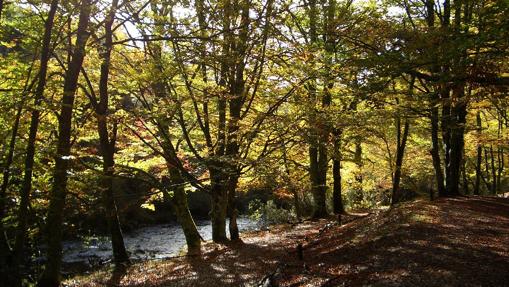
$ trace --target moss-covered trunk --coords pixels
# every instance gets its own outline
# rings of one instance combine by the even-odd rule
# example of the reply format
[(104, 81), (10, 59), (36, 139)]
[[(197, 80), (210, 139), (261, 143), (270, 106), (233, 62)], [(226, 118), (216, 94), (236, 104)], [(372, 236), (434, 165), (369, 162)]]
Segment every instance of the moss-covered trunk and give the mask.
[(172, 200), (176, 216), (179, 223), (180, 224), (185, 236), (188, 250), (188, 254), (194, 255), (201, 253), (201, 237), (197, 229), (194, 221), (190, 212), (188, 205), (186, 193), (184, 187), (184, 182), (185, 182), (178, 169), (171, 167), (169, 169), (170, 179), (173, 186), (173, 196)]

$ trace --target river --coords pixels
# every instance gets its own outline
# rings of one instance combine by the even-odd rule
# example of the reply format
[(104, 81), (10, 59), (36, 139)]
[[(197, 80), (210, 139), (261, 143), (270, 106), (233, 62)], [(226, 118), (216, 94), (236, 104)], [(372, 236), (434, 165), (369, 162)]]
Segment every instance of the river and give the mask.
[[(125, 244), (132, 260), (161, 259), (177, 256), (182, 251), (186, 244), (184, 235), (180, 226), (176, 223), (170, 223), (143, 227), (123, 235)], [(111, 243), (108, 237), (89, 236), (81, 240), (65, 241), (63, 245), (63, 260), (65, 264), (83, 264), (90, 265), (101, 264), (110, 261), (112, 254)], [(209, 220), (196, 220), (198, 231), (205, 240), (212, 240), (212, 228)], [(238, 220), (239, 231), (245, 231), (256, 230), (260, 227), (257, 221), (241, 216)]]

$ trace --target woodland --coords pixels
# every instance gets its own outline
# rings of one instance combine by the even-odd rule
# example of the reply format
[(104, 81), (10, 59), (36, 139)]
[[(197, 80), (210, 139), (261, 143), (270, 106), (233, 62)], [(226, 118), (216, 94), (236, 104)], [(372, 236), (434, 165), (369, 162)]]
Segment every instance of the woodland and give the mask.
[[(436, 286), (465, 286), (464, 282), (448, 283), (428, 281), (412, 284), (400, 280), (405, 275), (394, 275), (395, 281), (354, 281), (368, 276), (360, 271), (343, 278), (331, 268), (324, 282), (317, 279), (329, 262), (356, 260), (349, 244), (336, 258), (321, 248), (345, 241), (366, 226), (403, 237), (393, 221), (407, 220), (412, 227), (404, 244), (420, 241), (424, 224), (430, 233), (456, 225), (461, 231), (450, 229), (443, 236), (461, 236), (469, 245), (447, 258), (466, 275), (457, 280), (473, 280), (472, 286), (501, 286), (508, 283), (507, 269), (491, 277), (469, 278), (477, 273), (460, 266), (482, 259), (488, 269), (509, 267), (509, 201), (502, 198), (509, 190), (508, 158), (509, 122), (509, 0), (71, 0), (0, 0), (0, 268), (1, 286), (245, 286), (336, 286)], [(186, 267), (196, 272), (198, 280), (185, 283), (183, 273), (168, 281), (132, 282), (141, 270), (125, 242), (125, 234), (140, 227), (175, 221), (186, 240), (179, 258), (141, 264), (159, 264), (158, 274)], [(103, 235), (111, 247), (110, 261), (99, 264), (99, 270), (123, 270), (121, 277), (107, 283), (73, 279), (76, 274), (89, 274), (94, 270), (71, 271), (64, 259), (65, 241)], [(242, 270), (247, 276), (223, 282), (219, 276), (199, 278), (204, 273), (241, 272), (232, 261), (250, 266), (256, 256), (277, 256), (287, 240), (296, 263), (281, 265), (276, 258), (265, 258), (266, 270)], [(238, 222), (246, 217), (265, 222), (261, 230), (244, 233)], [(205, 239), (197, 226), (200, 219), (211, 225), (211, 240)], [(214, 259), (213, 253), (222, 252), (230, 259)], [(297, 240), (310, 240), (311, 233), (318, 240), (304, 245)], [(215, 271), (204, 268), (214, 263), (223, 266)], [(440, 270), (449, 264), (428, 263)], [(378, 256), (391, 262), (389, 252)], [(304, 275), (311, 282), (294, 281)], [(376, 252), (391, 249), (379, 244)], [(275, 231), (281, 235), (266, 242)], [(428, 248), (421, 252), (445, 252)]]

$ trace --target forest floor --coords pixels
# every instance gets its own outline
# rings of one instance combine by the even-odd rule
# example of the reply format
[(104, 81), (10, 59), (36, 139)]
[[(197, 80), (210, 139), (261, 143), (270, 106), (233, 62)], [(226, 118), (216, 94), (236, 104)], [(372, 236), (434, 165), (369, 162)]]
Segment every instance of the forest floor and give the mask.
[[(422, 201), (407, 203), (393, 209), (372, 211), (365, 214), (350, 214), (342, 216), (342, 226), (333, 220), (308, 221), (295, 225), (280, 225), (271, 227), (268, 231), (251, 232), (242, 234), (243, 242), (220, 245), (209, 242), (204, 244), (202, 257), (184, 257), (161, 261), (151, 261), (136, 263), (119, 272), (106, 268), (88, 275), (76, 276), (65, 281), (66, 286), (257, 286), (260, 282), (270, 280), (282, 286), (509, 286), (509, 198), (470, 197), (437, 200), (432, 202)], [(303, 260), (299, 260), (296, 246), (303, 244)]]

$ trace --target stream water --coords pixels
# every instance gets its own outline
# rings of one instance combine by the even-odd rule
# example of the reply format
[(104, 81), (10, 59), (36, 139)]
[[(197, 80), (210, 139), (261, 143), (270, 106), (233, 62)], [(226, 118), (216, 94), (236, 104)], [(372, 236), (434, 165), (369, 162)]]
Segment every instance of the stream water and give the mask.
[[(162, 259), (178, 255), (186, 244), (184, 235), (180, 226), (176, 223), (171, 223), (144, 227), (124, 234), (124, 241), (131, 258), (135, 260), (154, 259)], [(66, 241), (63, 245), (63, 261), (67, 264), (84, 264), (88, 265), (101, 264), (110, 260), (112, 256), (111, 241), (106, 237), (88, 237), (82, 240)], [(196, 221), (198, 231), (205, 240), (212, 240), (212, 228), (209, 220), (202, 220)], [(238, 225), (240, 232), (260, 229), (257, 221), (244, 217), (238, 218)]]

